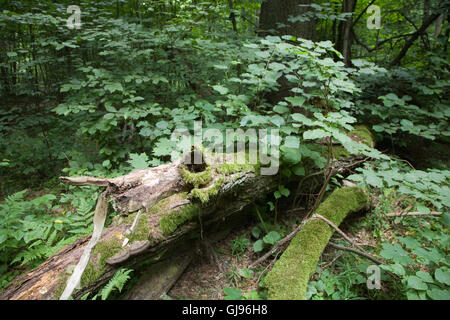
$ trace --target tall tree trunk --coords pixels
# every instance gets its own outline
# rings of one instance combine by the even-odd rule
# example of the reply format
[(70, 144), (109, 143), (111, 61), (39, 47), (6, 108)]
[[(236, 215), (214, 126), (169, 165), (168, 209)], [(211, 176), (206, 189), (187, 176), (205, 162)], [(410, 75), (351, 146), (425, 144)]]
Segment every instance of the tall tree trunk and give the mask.
[(286, 0), (282, 1), (274, 0), (266, 0), (261, 6), (260, 23), (259, 21), (260, 35), (276, 34), (277, 35), (291, 35), (302, 38), (314, 40), (314, 33), (316, 25), (316, 21), (314, 19), (304, 22), (290, 22), (288, 17), (295, 17), (308, 12), (312, 9), (309, 7), (303, 7), (299, 5), (308, 5), (315, 2), (312, 0)]
[(233, 29), (233, 30), (236, 34), (238, 32), (237, 28), (236, 15), (235, 15), (233, 2), (232, 0), (228, 0), (229, 10), (230, 8), (230, 14), (229, 18), (232, 23)]
[[(341, 52), (344, 57), (344, 61), (347, 66), (351, 66), (351, 51), (353, 40), (353, 34), (352, 30), (353, 26), (353, 15), (346, 18), (346, 20), (341, 22), (339, 26), (339, 30), (337, 46), (337, 50)], [(353, 13), (355, 9), (356, 5), (356, 0), (344, 0), (342, 10), (343, 13)]]

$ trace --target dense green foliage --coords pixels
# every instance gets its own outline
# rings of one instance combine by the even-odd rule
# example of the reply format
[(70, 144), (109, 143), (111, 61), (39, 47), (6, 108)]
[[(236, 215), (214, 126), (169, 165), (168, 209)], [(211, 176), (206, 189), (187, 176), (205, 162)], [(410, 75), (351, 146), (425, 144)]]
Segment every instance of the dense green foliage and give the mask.
[[(370, 231), (377, 243), (373, 251), (389, 262), (383, 268), (391, 282), (388, 292), (378, 293), (364, 291), (365, 277), (359, 259), (347, 253), (332, 269), (316, 274), (308, 289), (308, 298), (394, 298), (449, 299), (448, 236), (450, 129), (448, 44), (449, 40), (448, 1), (375, 1), (381, 9), (382, 28), (369, 30), (366, 25), (368, 0), (358, 0), (353, 15), (342, 11), (342, 0), (316, 0), (303, 15), (290, 17), (286, 23), (312, 22), (316, 31), (312, 40), (276, 33), (262, 36), (257, 27), (261, 1), (242, 0), (196, 1), (142, 1), (137, 0), (73, 1), (0, 1), (0, 198), (0, 288), (6, 287), (15, 276), (37, 266), (65, 245), (92, 231), (91, 220), (98, 192), (94, 188), (64, 187), (56, 180), (59, 175), (84, 175), (114, 177), (135, 170), (169, 162), (178, 142), (170, 138), (175, 129), (186, 128), (193, 131), (195, 120), (202, 121), (203, 129), (277, 129), (280, 134), (280, 155), (280, 186), (259, 208), (257, 225), (252, 229), (253, 243), (244, 235), (233, 242), (232, 255), (241, 255), (249, 249), (258, 255), (277, 243), (289, 231), (278, 223), (278, 211), (299, 195), (286, 181), (293, 176), (305, 177), (328, 166), (332, 157), (353, 154), (367, 157), (367, 163), (348, 178), (361, 184), (379, 201), (364, 221), (353, 227)], [(441, 217), (411, 217), (391, 219), (384, 216), (401, 197), (411, 202), (411, 210), (443, 212)], [(349, 16), (352, 23), (353, 43), (351, 47), (352, 65), (346, 65), (337, 45)], [(99, 295), (105, 299), (116, 287), (120, 292), (130, 271), (121, 271)], [(68, 5), (78, 5), (81, 10), (81, 28), (70, 29), (67, 25)], [(264, 291), (243, 294), (238, 288), (225, 291), (229, 298), (266, 298)], [(358, 124), (364, 124), (375, 135), (377, 147), (358, 135)], [(407, 48), (408, 41), (430, 17), (442, 15), (443, 19), (438, 18)], [(257, 277), (242, 269), (236, 270), (233, 279)], [(340, 175), (331, 181), (338, 186), (344, 176)], [(213, 141), (205, 141), (204, 147), (214, 147)], [(402, 163), (410, 161), (415, 169)]]

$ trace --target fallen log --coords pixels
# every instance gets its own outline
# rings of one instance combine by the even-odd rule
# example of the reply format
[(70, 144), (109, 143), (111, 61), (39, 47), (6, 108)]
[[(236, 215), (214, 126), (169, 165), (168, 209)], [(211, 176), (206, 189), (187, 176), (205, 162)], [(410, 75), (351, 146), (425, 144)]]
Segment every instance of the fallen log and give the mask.
[[(184, 159), (153, 168), (138, 170), (117, 178), (61, 177), (62, 182), (76, 186), (89, 185), (105, 188), (104, 194), (111, 203), (114, 210), (123, 214), (115, 216), (112, 224), (102, 233), (99, 241), (93, 249), (78, 286), (71, 296), (76, 300), (87, 293), (97, 290), (109, 280), (119, 268), (138, 268), (144, 264), (148, 267), (168, 260), (180, 253), (177, 249), (183, 246), (192, 247), (196, 245), (193, 235), (211, 230), (217, 231), (216, 225), (225, 225), (231, 216), (240, 214), (245, 207), (279, 186), (279, 176), (259, 175), (259, 165), (243, 164), (236, 164), (236, 154), (207, 156), (203, 164), (186, 166)], [(88, 243), (90, 237), (83, 237), (61, 250), (35, 269), (15, 279), (0, 295), (0, 299), (58, 299), (61, 295)], [(360, 161), (361, 157), (346, 154), (334, 160), (329, 169), (334, 174), (341, 173)], [(169, 282), (160, 286), (163, 293), (169, 287)], [(146, 297), (158, 297), (157, 292)], [(180, 265), (186, 265), (181, 260)]]
[[(268, 289), (268, 298), (272, 300), (305, 300), (307, 285), (311, 276), (315, 271), (319, 259), (334, 231), (333, 227), (328, 223), (321, 219), (313, 217), (307, 220), (278, 260), (274, 265), (273, 269), (269, 272), (264, 280), (264, 284)], [(360, 187), (343, 187), (334, 191), (318, 208), (315, 213), (327, 219), (337, 226), (340, 224), (349, 213), (361, 211), (369, 206), (369, 198)]]
[[(206, 168), (199, 172), (189, 172), (181, 160), (153, 168), (138, 170), (121, 177), (109, 179), (85, 177), (61, 177), (62, 181), (69, 184), (104, 186), (114, 209), (129, 215), (115, 217), (113, 223), (103, 232), (100, 240), (92, 251), (90, 259), (81, 279), (80, 287), (72, 294), (76, 300), (86, 293), (97, 289), (107, 282), (120, 267), (134, 267), (143, 262), (149, 264), (162, 261), (170, 257), (183, 242), (189, 241), (194, 231), (205, 230), (210, 226), (224, 221), (234, 213), (240, 212), (243, 208), (271, 190), (275, 189), (278, 184), (276, 176), (263, 176), (258, 174), (258, 165), (240, 164), (230, 164), (230, 159), (219, 159), (222, 155), (208, 159)], [(61, 295), (67, 281), (81, 256), (90, 237), (85, 237), (64, 248), (35, 269), (14, 280), (12, 284), (1, 293), (0, 299), (57, 299)], [(126, 235), (139, 211), (142, 212), (134, 232)], [(133, 252), (133, 244), (144, 243), (144, 247), (139, 247)], [(128, 244), (122, 248), (123, 241), (127, 236)]]

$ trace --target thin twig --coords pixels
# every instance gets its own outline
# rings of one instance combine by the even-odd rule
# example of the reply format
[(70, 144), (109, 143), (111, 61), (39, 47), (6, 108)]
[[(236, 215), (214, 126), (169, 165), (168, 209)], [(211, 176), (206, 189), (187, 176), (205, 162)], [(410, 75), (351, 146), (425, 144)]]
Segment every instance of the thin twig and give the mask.
[(258, 278), (256, 283), (260, 283), (259, 282), (263, 274), (272, 266), (273, 266), (278, 256), (281, 252), (282, 251), (279, 251), (274, 258), (266, 267), (261, 273)]
[(348, 241), (348, 242), (362, 251), (365, 252), (365, 250), (361, 247), (354, 241), (349, 237), (333, 223), (333, 222), (318, 214), (314, 214), (311, 219), (318, 218), (322, 220), (328, 224), (334, 229), (342, 236), (344, 237), (344, 239)]
[(434, 212), (425, 213), (419, 212), (415, 212), (397, 213), (387, 213), (386, 216), (390, 217), (394, 217), (411, 216), (430, 216), (428, 215), (435, 216), (439, 216), (443, 214), (442, 212), (438, 212), (432, 211)]
[(263, 219), (262, 218), (262, 217), (255, 203), (254, 202), (254, 206), (257, 214), (261, 222), (265, 232), (268, 233), (268, 230)]
[(334, 258), (333, 259), (333, 260), (325, 265), (326, 266), (321, 267), (320, 273), (321, 272), (332, 265), (334, 262), (344, 255), (345, 254), (341, 253)]
[(373, 262), (377, 264), (385, 264), (384, 262), (375, 258), (369, 254), (368, 253), (359, 251), (353, 248), (342, 246), (336, 244), (331, 242), (327, 243), (332, 247), (336, 249), (352, 252), (361, 256), (365, 257)]
[(168, 210), (169, 211), (178, 207), (186, 205), (191, 203), (192, 202), (188, 200), (184, 200), (186, 201), (181, 202), (170, 207)]
[(251, 270), (264, 261), (274, 253), (284, 244), (292, 239), (303, 226), (305, 223), (311, 219), (306, 219), (288, 235), (287, 236), (276, 243), (271, 250), (270, 250), (260, 258), (249, 266)]

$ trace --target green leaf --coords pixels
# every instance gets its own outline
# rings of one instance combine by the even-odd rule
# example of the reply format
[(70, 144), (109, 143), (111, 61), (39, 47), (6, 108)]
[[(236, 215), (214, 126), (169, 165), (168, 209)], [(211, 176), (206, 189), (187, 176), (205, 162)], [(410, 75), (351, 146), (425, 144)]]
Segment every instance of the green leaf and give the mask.
[(315, 125), (315, 121), (313, 121), (302, 114), (300, 113), (295, 113), (290, 116), (292, 117), (294, 121), (302, 123), (308, 126), (312, 126)]
[(256, 226), (252, 228), (251, 233), (252, 234), (254, 238), (258, 239), (260, 237), (261, 233), (261, 229), (258, 227)]
[(448, 289), (432, 288), (432, 289), (427, 291), (427, 294), (431, 299), (436, 300), (450, 300), (450, 290)]
[(110, 167), (111, 163), (110, 164), (110, 160), (105, 160), (104, 162), (103, 160), (102, 166), (107, 168)]
[(381, 188), (383, 188), (383, 180), (376, 175), (375, 172), (371, 171), (365, 171), (364, 174), (366, 181), (368, 184), (374, 187)]
[(130, 160), (127, 161), (133, 168), (135, 170), (148, 168), (149, 167), (148, 160), (149, 160), (147, 155), (144, 153), (140, 153), (142, 154), (130, 154)]
[(330, 133), (325, 131), (322, 129), (313, 129), (315, 130), (311, 130), (304, 132), (303, 137), (305, 140), (320, 139), (327, 137), (330, 137), (331, 135)]
[(271, 122), (278, 127), (279, 127), (285, 123), (284, 119), (280, 116), (276, 115), (269, 118), (270, 122)]
[(415, 276), (410, 276), (408, 277), (407, 286), (409, 287), (418, 290), (427, 290), (428, 288), (428, 287), (419, 277)]
[(297, 107), (302, 107), (304, 104), (306, 100), (306, 98), (302, 96), (298, 96), (294, 97), (288, 97), (284, 99), (289, 102), (294, 106)]
[(405, 271), (404, 267), (400, 264), (398, 263), (394, 263), (396, 264), (386, 265), (380, 265), (380, 268), (384, 270), (389, 271), (397, 275), (402, 277), (405, 275)]
[(226, 300), (241, 300), (243, 299), (241, 290), (235, 287), (230, 287), (232, 288), (224, 288), (223, 290), (226, 296), (223, 298)]
[(300, 142), (299, 138), (296, 136), (287, 136), (285, 139), (284, 146), (288, 148), (292, 148), (297, 149), (299, 148)]
[(175, 142), (171, 141), (166, 138), (162, 138), (159, 140), (158, 141), (153, 149), (153, 154), (156, 156), (164, 156), (171, 155), (172, 151), (173, 151), (175, 146)]
[(435, 271), (435, 277), (438, 282), (445, 284), (449, 286), (450, 286), (450, 273), (449, 269), (441, 267)]
[(253, 250), (256, 254), (257, 253), (262, 251), (264, 247), (264, 243), (263, 240), (257, 240), (253, 245)]
[(104, 118), (108, 120), (113, 119), (115, 115), (112, 113), (108, 113), (104, 115)]
[(253, 270), (251, 270), (247, 268), (243, 268), (238, 270), (238, 274), (242, 277), (247, 278), (245, 279), (250, 279), (252, 278), (254, 273)]
[(213, 85), (213, 89), (217, 91), (221, 94), (224, 95), (228, 93), (229, 91), (229, 89), (223, 86), (219, 85), (215, 85), (214, 87)]
[(166, 121), (160, 121), (156, 123), (156, 127), (162, 130), (166, 129), (168, 127), (169, 123)]
[(281, 238), (280, 234), (279, 233), (275, 231), (270, 231), (263, 239), (264, 243), (266, 243), (272, 245), (276, 244)]
[(440, 220), (445, 226), (450, 227), (450, 214), (446, 212), (440, 217)]
[(289, 148), (284, 145), (280, 147), (280, 149), (282, 153), (282, 157), (285, 162), (292, 165), (300, 163), (302, 158), (302, 154), (300, 149), (298, 148)]
[(4, 234), (0, 234), (0, 244), (7, 240), (8, 236), (7, 238), (7, 235)]
[(416, 276), (420, 278), (423, 281), (427, 283), (434, 283), (434, 281), (432, 277), (428, 272), (422, 271), (417, 271), (416, 274)]
[(272, 109), (276, 112), (280, 114), (283, 114), (289, 112), (289, 108), (285, 106), (279, 105), (277, 105)]
[(123, 91), (123, 88), (121, 84), (122, 83), (116, 82), (114, 83), (113, 83), (105, 85), (104, 89), (109, 92), (112, 93), (116, 91)]
[(421, 245), (420, 242), (410, 236), (406, 236), (408, 237), (399, 237), (398, 240), (403, 243), (406, 247), (406, 248), (411, 249), (415, 249), (419, 247)]
[(382, 248), (383, 246), (383, 250), (381, 250), (380, 255), (386, 259), (390, 259), (403, 265), (410, 263), (412, 260), (408, 255), (408, 253), (397, 243), (393, 245), (387, 243), (383, 243)]
[(426, 214), (430, 213), (430, 209), (426, 207), (423, 203), (418, 203), (417, 206), (417, 210), (421, 213)]
[(298, 176), (304, 176), (305, 174), (305, 169), (303, 165), (296, 165), (293, 169), (294, 174)]
[(287, 197), (291, 194), (290, 193), (289, 189), (285, 188), (283, 185), (279, 185), (279, 190), (280, 194), (286, 197)]

